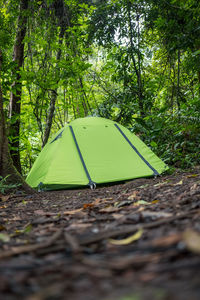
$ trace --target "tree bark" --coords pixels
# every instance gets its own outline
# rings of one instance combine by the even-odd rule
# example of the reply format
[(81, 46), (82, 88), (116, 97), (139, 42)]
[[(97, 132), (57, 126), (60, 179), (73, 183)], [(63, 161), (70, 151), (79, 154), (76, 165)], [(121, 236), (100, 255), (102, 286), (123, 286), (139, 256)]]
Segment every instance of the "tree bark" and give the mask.
[[(57, 98), (57, 92), (58, 88), (57, 88), (52, 91), (51, 92), (51, 98), (50, 105), (47, 117), (47, 120), (45, 128), (43, 140), (42, 146), (43, 148), (46, 144), (48, 140), (50, 133), (52, 125), (53, 117), (54, 116), (55, 106)], [(62, 26), (60, 30), (59, 41), (59, 45), (61, 46), (62, 44), (65, 31), (65, 28), (63, 23), (63, 28)], [(62, 52), (61, 47), (58, 50), (56, 59), (59, 63), (61, 56)], [(58, 65), (56, 67), (58, 70), (58, 77), (57, 84), (59, 81), (59, 77), (60, 71)]]
[[(19, 184), (20, 184), (20, 190), (21, 188), (24, 190), (28, 193), (32, 193), (34, 192), (26, 183), (20, 174), (16, 169), (13, 164), (13, 163), (9, 150), (8, 144), (8, 140), (6, 134), (6, 130), (4, 114), (3, 107), (3, 98), (1, 86), (1, 80), (0, 82), (0, 175), (4, 178), (8, 176), (7, 180), (6, 181), (10, 183)], [(0, 49), (0, 77), (1, 79), (2, 58), (2, 53)]]
[[(60, 69), (58, 65), (59, 60), (60, 61), (62, 53), (62, 49), (61, 48), (63, 41), (64, 35), (65, 37), (66, 26), (70, 27), (70, 23), (68, 15), (68, 12), (64, 1), (62, 0), (56, 0), (54, 3), (55, 14), (58, 19), (58, 24), (60, 28), (59, 39), (59, 44), (60, 48), (58, 49), (57, 56), (56, 55), (57, 64), (56, 68), (58, 71), (57, 78), (58, 76), (57, 83), (58, 83), (60, 79)], [(52, 125), (53, 117), (54, 115), (56, 102), (57, 98), (57, 95), (58, 87), (51, 92), (51, 99), (47, 117), (47, 120), (44, 132), (44, 133), (42, 145), (43, 148), (46, 144), (48, 140), (50, 133)]]
[(181, 64), (180, 55), (180, 49), (178, 49), (178, 64), (177, 79), (177, 93), (176, 98), (178, 110), (180, 111), (180, 62)]
[[(127, 1), (127, 11), (128, 15), (129, 31), (130, 40), (131, 50), (131, 57), (136, 75), (137, 79), (138, 91), (138, 102), (141, 116), (144, 117), (145, 117), (144, 105), (143, 100), (144, 102), (143, 88), (141, 72), (141, 66), (139, 50), (139, 23), (138, 24), (138, 33), (137, 31), (138, 37), (138, 50), (137, 48), (138, 56), (138, 68), (137, 66), (133, 51), (134, 47), (133, 36), (133, 31), (131, 19), (131, 5), (130, 1)], [(136, 17), (139, 18), (139, 16)], [(137, 21), (139, 22), (139, 20)]]
[(10, 121), (10, 133), (11, 139), (10, 143), (11, 147), (11, 155), (15, 166), (20, 173), (21, 173), (20, 153), (19, 148), (20, 123), (21, 102), (22, 86), (21, 78), (20, 69), (23, 65), (24, 61), (24, 40), (26, 33), (28, 16), (27, 18), (27, 12), (28, 8), (29, 0), (21, 0), (20, 7), (20, 11), (18, 19), (18, 24), (15, 42), (13, 53), (13, 60), (15, 63), (15, 68), (14, 72), (15, 76), (15, 81), (12, 85), (12, 91), (10, 97), (10, 109), (9, 113)]

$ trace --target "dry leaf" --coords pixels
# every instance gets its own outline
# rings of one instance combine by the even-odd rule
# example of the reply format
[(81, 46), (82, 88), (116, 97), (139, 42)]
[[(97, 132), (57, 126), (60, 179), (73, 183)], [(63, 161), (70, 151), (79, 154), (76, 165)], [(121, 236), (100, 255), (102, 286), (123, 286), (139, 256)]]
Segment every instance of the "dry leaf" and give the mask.
[(88, 203), (86, 204), (84, 204), (83, 207), (84, 211), (86, 209), (90, 209), (95, 206), (93, 205), (95, 204)]
[(191, 186), (190, 190), (196, 190), (198, 185), (197, 184), (196, 182), (193, 186), (192, 184), (192, 188)]
[(178, 185), (182, 185), (183, 184), (183, 180), (182, 180), (177, 183), (173, 184), (174, 186)]
[(171, 234), (167, 236), (154, 239), (151, 244), (156, 247), (167, 247), (178, 243), (179, 241), (180, 243), (181, 238), (181, 234), (179, 233), (174, 233), (176, 234)]
[(159, 202), (160, 201), (156, 199), (152, 201), (151, 204), (155, 204)]
[(188, 175), (185, 177), (190, 178), (191, 178), (199, 176), (199, 174), (190, 174), (192, 175)]
[(8, 234), (0, 233), (0, 241), (5, 242), (9, 242), (10, 240), (10, 236)]
[(156, 184), (155, 183), (154, 187), (158, 187), (163, 185), (167, 183), (168, 182), (160, 182)]
[(127, 200), (123, 201), (120, 202), (120, 201), (114, 203), (114, 206), (119, 208), (120, 207), (126, 206), (131, 204), (134, 202), (131, 200)]
[(142, 189), (148, 187), (149, 185), (150, 184), (145, 184), (138, 187), (138, 188)]
[(108, 198), (96, 198), (94, 202), (93, 201), (93, 205), (98, 206), (100, 204), (104, 203), (104, 204), (108, 202), (111, 202), (109, 201), (114, 199), (110, 197), (106, 197)]
[(93, 203), (94, 205), (98, 205), (102, 203), (103, 201), (104, 200), (100, 198), (96, 198), (94, 202)]
[(10, 197), (10, 195), (0, 195), (0, 200), (4, 202), (8, 200)]
[(109, 239), (109, 241), (111, 244), (118, 245), (126, 245), (132, 243), (132, 242), (137, 240), (142, 236), (143, 232), (142, 228), (141, 230), (140, 228), (136, 233), (124, 239), (118, 240), (113, 239)]
[(82, 211), (83, 209), (84, 208), (79, 208), (81, 209), (70, 210), (63, 212), (63, 215), (73, 215), (77, 213)]
[(7, 229), (4, 227), (6, 226), (4, 226), (0, 224), (0, 231)]
[(118, 219), (120, 219), (124, 217), (124, 215), (118, 213), (114, 213), (113, 212), (112, 217), (117, 220)]
[(144, 205), (148, 205), (152, 204), (144, 200), (140, 200), (138, 201), (133, 204), (135, 206)]
[(200, 233), (197, 232), (190, 229), (186, 230), (183, 234), (183, 240), (187, 248), (191, 251), (195, 253), (200, 254)]
[(128, 198), (128, 200), (130, 200), (139, 199), (138, 195), (138, 191), (134, 191)]
[(104, 213), (110, 213), (119, 211), (121, 208), (113, 207), (114, 206), (110, 206), (99, 210), (99, 212)]
[(1, 207), (0, 205), (0, 209), (3, 208), (7, 208), (7, 205), (2, 205)]

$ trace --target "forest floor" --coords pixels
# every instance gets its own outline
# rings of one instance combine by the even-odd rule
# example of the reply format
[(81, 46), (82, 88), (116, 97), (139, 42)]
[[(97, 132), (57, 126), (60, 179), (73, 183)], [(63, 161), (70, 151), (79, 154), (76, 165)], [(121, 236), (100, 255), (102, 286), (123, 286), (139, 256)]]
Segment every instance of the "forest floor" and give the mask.
[(31, 300), (54, 300), (58, 299), (93, 300), (200, 300), (200, 166), (189, 172), (180, 172), (156, 178), (138, 179), (122, 184), (100, 187), (95, 190), (84, 189), (43, 192), (32, 195), (24, 195), (19, 193), (11, 195), (0, 195), (0, 300), (22, 299)]

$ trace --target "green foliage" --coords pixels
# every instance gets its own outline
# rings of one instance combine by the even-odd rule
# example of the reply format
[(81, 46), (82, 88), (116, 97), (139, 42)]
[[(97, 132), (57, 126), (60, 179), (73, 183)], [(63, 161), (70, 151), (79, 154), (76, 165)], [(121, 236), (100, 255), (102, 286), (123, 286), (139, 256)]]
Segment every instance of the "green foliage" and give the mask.
[(132, 129), (135, 132), (152, 148), (152, 150), (168, 164), (180, 168), (188, 168), (195, 165), (200, 163), (199, 147), (200, 131), (200, 120), (198, 115), (191, 114), (191, 110), (185, 110), (173, 114), (165, 113), (156, 113), (152, 115), (146, 117), (143, 124), (137, 120)]
[(8, 180), (9, 176), (4, 177), (4, 179), (1, 175), (0, 177), (0, 193), (3, 194), (7, 193), (16, 189), (21, 185), (19, 184), (12, 184), (8, 182)]
[[(48, 117), (48, 112), (51, 105), (52, 95), (56, 95), (56, 102), (51, 131), (51, 135), (74, 118), (95, 115), (112, 119), (128, 127), (136, 133), (167, 163), (172, 166), (185, 168), (200, 163), (199, 154), (200, 122), (199, 118), (200, 104), (200, 4), (194, 0), (166, 0), (138, 0), (132, 1), (118, 0), (104, 1), (68, 0), (30, 1), (27, 34), (24, 40), (25, 48), (25, 60), (20, 72), (23, 88), (21, 100), (21, 112), (14, 117), (20, 121), (20, 137), (12, 136), (12, 123), (9, 119), (9, 100), (13, 82), (18, 78), (12, 74), (15, 66), (12, 60), (20, 1), (9, 1), (0, 1), (0, 46), (3, 52), (2, 85), (4, 100), (4, 107), (10, 134), (9, 140), (20, 139), (21, 162), (24, 176), (28, 173), (41, 148)], [(64, 32), (62, 36), (62, 26), (64, 26)]]

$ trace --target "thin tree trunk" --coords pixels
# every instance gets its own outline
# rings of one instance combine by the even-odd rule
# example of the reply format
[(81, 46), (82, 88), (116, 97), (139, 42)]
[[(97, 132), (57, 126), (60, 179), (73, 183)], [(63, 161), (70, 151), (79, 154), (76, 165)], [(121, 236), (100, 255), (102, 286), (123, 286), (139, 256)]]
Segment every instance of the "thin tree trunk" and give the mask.
[[(55, 105), (57, 98), (57, 93), (58, 87), (51, 92), (51, 98), (50, 105), (47, 117), (47, 120), (45, 128), (43, 140), (42, 146), (43, 148), (46, 144), (48, 140), (50, 133), (52, 125), (53, 118), (55, 109)], [(62, 52), (61, 47), (63, 40), (63, 39), (65, 32), (65, 28), (64, 23), (63, 26), (61, 28), (59, 38), (59, 43), (60, 47), (58, 50), (56, 59), (58, 63), (59, 62), (61, 57)], [(57, 84), (59, 81), (59, 75), (60, 71), (58, 65), (56, 67), (58, 70), (58, 77)]]
[(178, 109), (179, 111), (180, 109), (180, 100), (179, 102), (180, 94), (180, 50), (178, 50), (178, 65), (177, 80), (177, 93), (176, 98)]
[(20, 11), (18, 19), (18, 25), (15, 42), (13, 54), (13, 60), (15, 63), (15, 75), (16, 79), (12, 86), (12, 91), (10, 97), (10, 110), (9, 114), (10, 118), (10, 136), (12, 137), (10, 142), (11, 148), (11, 155), (15, 166), (20, 173), (21, 173), (20, 155), (19, 146), (20, 122), (21, 102), (22, 86), (20, 70), (24, 62), (24, 39), (26, 34), (27, 22), (28, 17), (27, 16), (27, 12), (28, 8), (29, 0), (21, 0), (20, 7)]
[(198, 80), (199, 86), (199, 98), (200, 96), (200, 71), (197, 71)]
[[(1, 80), (0, 82), (0, 175), (4, 178), (8, 177), (6, 181), (6, 182), (11, 183), (18, 184), (22, 185), (19, 188), (24, 190), (29, 193), (33, 193), (34, 191), (26, 184), (24, 180), (20, 174), (16, 169), (13, 164), (13, 162), (9, 151), (8, 144), (8, 140), (6, 134), (6, 130), (4, 114), (3, 107), (3, 98), (1, 86)], [(2, 53), (0, 49), (0, 76), (1, 78), (2, 58)]]
[(133, 51), (134, 47), (133, 36), (133, 31), (131, 19), (131, 5), (130, 1), (127, 1), (127, 6), (128, 18), (130, 37), (131, 53), (131, 57), (136, 75), (137, 79), (138, 91), (138, 102), (140, 110), (141, 116), (144, 117), (145, 115), (144, 109), (144, 105), (143, 100), (144, 100), (143, 91), (143, 87), (141, 75), (140, 56), (138, 52), (138, 63), (139, 67), (137, 67), (136, 62)]

